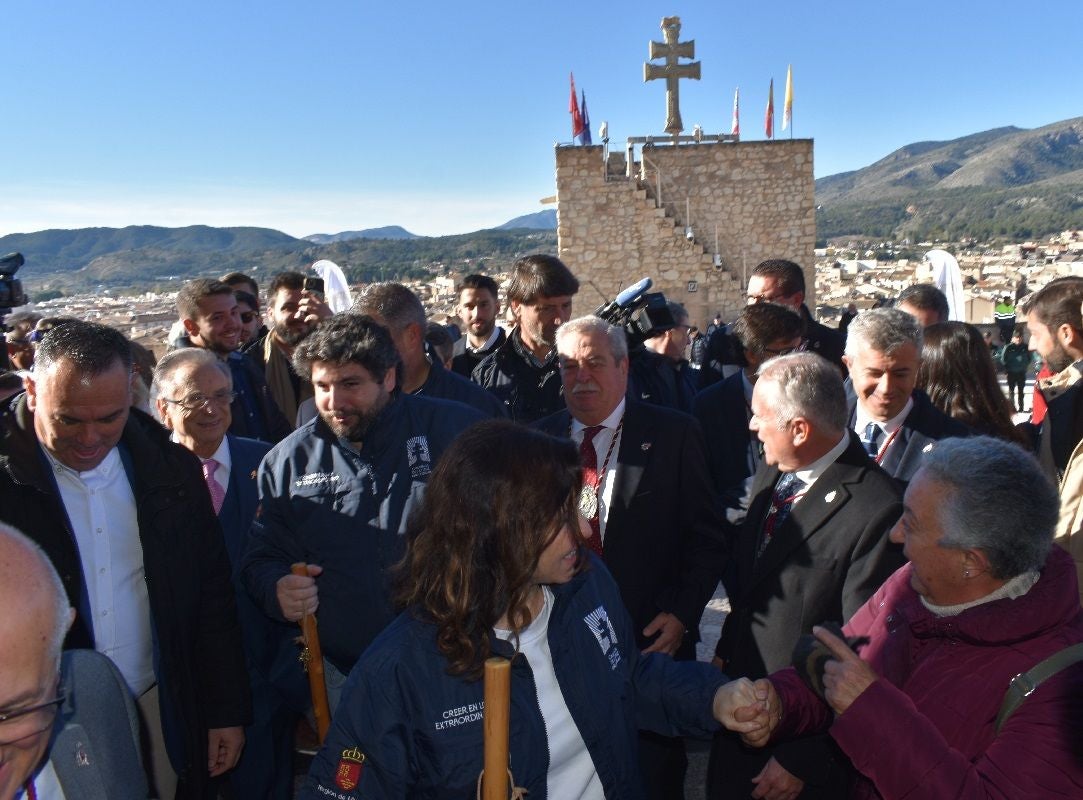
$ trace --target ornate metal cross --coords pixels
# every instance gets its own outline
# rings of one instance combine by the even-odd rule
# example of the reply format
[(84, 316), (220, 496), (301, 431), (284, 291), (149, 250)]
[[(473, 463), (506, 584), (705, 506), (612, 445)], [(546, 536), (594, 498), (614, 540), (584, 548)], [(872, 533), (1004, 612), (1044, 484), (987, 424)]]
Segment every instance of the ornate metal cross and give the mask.
[(694, 40), (681, 43), (679, 37), (681, 26), (680, 17), (675, 16), (662, 18), (661, 25), (664, 42), (649, 41), (649, 60), (665, 58), (665, 65), (644, 64), (644, 82), (659, 79), (666, 79), (666, 94), (667, 116), (665, 131), (675, 136), (684, 130), (679, 108), (679, 79), (683, 78), (700, 79), (700, 62), (694, 62), (683, 65), (679, 64), (679, 58), (694, 58)]

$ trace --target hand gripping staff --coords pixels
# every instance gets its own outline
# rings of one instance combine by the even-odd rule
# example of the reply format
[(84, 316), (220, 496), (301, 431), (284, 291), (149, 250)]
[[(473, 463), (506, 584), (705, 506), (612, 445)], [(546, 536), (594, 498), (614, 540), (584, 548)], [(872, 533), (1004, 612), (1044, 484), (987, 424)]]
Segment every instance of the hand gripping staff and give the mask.
[[(305, 613), (300, 622), (304, 647), (300, 657), (308, 676), (319, 742), (323, 744), (329, 728), (330, 716), (327, 694), (322, 653), (318, 634), (316, 617), (312, 614)], [(295, 575), (308, 576), (306, 564), (302, 562), (291, 565), (291, 573)]]

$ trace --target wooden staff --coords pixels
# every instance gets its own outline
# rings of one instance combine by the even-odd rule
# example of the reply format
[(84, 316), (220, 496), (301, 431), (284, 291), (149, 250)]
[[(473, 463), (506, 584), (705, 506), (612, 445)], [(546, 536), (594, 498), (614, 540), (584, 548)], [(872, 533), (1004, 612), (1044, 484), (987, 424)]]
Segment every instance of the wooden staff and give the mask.
[(484, 769), (482, 779), (482, 800), (507, 800), (509, 793), (510, 680), (510, 660), (503, 658), (493, 657), (486, 660), (484, 667)]
[[(299, 622), (301, 627), (304, 647), (301, 658), (308, 676), (319, 743), (323, 745), (330, 725), (330, 714), (326, 686), (322, 653), (315, 616), (306, 612)], [(307, 565), (302, 562), (291, 564), (291, 573), (295, 575), (308, 576)]]

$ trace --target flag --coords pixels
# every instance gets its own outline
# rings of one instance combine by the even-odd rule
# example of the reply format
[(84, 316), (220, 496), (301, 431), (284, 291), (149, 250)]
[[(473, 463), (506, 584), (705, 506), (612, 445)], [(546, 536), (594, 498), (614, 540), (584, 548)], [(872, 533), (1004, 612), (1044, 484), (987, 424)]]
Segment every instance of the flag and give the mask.
[(733, 110), (731, 128), (731, 135), (740, 135), (739, 112), (739, 86), (735, 91), (733, 103)]
[(582, 98), (581, 107), (581, 120), (582, 128), (579, 136), (577, 140), (579, 144), (586, 145), (591, 145), (592, 143), (590, 127), (590, 123), (585, 96), (585, 89), (581, 93)]
[(789, 126), (791, 122), (793, 97), (792, 72), (792, 65), (788, 65), (787, 78), (784, 103), (784, 108), (782, 124), (782, 130), (786, 130)]
[(582, 134), (583, 127), (583, 123), (575, 91), (574, 75), (570, 73), (570, 89), (569, 112), (572, 116), (572, 137), (573, 141), (577, 141)]
[(769, 91), (769, 96), (765, 116), (765, 134), (768, 139), (772, 139), (774, 130), (774, 114), (773, 91), (773, 79), (771, 79)]

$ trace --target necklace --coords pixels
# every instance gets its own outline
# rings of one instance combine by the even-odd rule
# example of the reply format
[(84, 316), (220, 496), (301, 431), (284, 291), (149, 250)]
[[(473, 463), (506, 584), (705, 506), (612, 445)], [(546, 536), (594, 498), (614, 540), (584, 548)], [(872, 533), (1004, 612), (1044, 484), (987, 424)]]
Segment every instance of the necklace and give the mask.
[(610, 443), (600, 470), (596, 473), (597, 481), (597, 486), (591, 486), (584, 483), (581, 489), (578, 505), (580, 513), (588, 520), (593, 520), (599, 512), (599, 493), (603, 477), (606, 473), (616, 443), (621, 434), (623, 423), (623, 413)]

